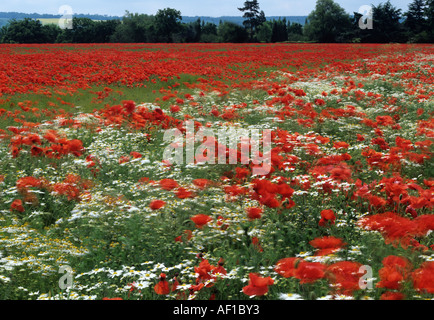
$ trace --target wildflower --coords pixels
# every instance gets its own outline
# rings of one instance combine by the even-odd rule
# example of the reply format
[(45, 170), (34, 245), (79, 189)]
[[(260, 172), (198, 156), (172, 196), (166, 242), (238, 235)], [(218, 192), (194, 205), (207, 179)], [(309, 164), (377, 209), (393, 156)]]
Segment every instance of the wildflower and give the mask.
[(175, 180), (167, 178), (168, 179), (164, 179), (160, 180), (159, 184), (162, 189), (165, 190), (169, 191), (174, 189), (178, 187), (178, 183)]
[(337, 293), (347, 295), (352, 295), (354, 291), (359, 290), (360, 288), (359, 281), (363, 274), (360, 270), (361, 264), (357, 262), (349, 261), (340, 261), (335, 263), (328, 266), (326, 270), (327, 277), (332, 284), (336, 285), (336, 289)]
[(124, 109), (127, 114), (132, 114), (134, 111), (136, 107), (134, 101), (128, 100), (126, 101), (122, 101)]
[(319, 279), (324, 278), (325, 274), (324, 272), (326, 269), (326, 265), (323, 264), (319, 262), (311, 262), (301, 261), (298, 266), (295, 272), (295, 277), (300, 280), (301, 284), (314, 282)]
[(203, 179), (199, 178), (192, 181), (194, 185), (200, 189), (205, 189), (205, 188), (210, 186), (214, 183), (212, 181), (207, 179)]
[(397, 256), (390, 255), (383, 259), (383, 268), (379, 269), (380, 282), (376, 286), (380, 288), (395, 289), (400, 289), (402, 282), (408, 277), (411, 266), (408, 260), (404, 258)]
[(380, 300), (403, 300), (405, 299), (405, 295), (404, 294), (399, 292), (387, 291), (380, 296)]
[(302, 260), (301, 258), (295, 257), (291, 257), (289, 258), (285, 258), (281, 259), (277, 262), (275, 267), (274, 269), (277, 273), (286, 278), (293, 277), (295, 276), (296, 269), (298, 265)]
[(22, 200), (20, 199), (15, 199), (12, 203), (10, 207), (10, 210), (13, 211), (24, 212), (25, 210), (23, 206)]
[(196, 227), (201, 228), (205, 225), (211, 221), (212, 221), (212, 218), (210, 216), (203, 214), (199, 214), (192, 217), (191, 216), (191, 220), (195, 223)]
[(315, 254), (319, 256), (330, 254), (340, 249), (344, 244), (343, 240), (342, 239), (330, 236), (325, 236), (323, 237), (314, 239), (309, 242), (312, 246), (318, 249), (321, 249)]
[(428, 261), (423, 263), (420, 267), (412, 272), (411, 277), (413, 281), (413, 287), (421, 293), (425, 293), (434, 294), (434, 261)]
[(272, 285), (274, 284), (274, 280), (270, 277), (261, 277), (259, 274), (255, 273), (250, 273), (249, 276), (249, 282), (247, 286), (243, 287), (242, 292), (243, 290), (243, 293), (249, 296), (261, 296), (267, 293), (268, 291), (268, 286)]
[(170, 293), (170, 287), (168, 282), (166, 279), (166, 274), (162, 273), (160, 275), (159, 281), (154, 287), (154, 291), (159, 295), (166, 295)]
[(149, 205), (152, 210), (157, 210), (161, 208), (165, 205), (165, 201), (161, 200), (155, 200), (151, 201), (150, 205)]
[(318, 224), (320, 225), (318, 226), (325, 226), (328, 224), (335, 224), (335, 221), (336, 217), (334, 211), (329, 209), (326, 209), (321, 211), (321, 218)]
[(261, 218), (261, 215), (263, 211), (262, 208), (256, 207), (251, 207), (246, 209), (248, 218), (252, 220)]

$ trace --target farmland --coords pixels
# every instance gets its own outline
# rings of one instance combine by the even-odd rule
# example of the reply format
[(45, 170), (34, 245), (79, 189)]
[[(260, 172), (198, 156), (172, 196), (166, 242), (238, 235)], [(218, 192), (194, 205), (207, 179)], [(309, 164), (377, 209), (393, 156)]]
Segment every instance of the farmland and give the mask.
[[(1, 45), (0, 50), (0, 299), (104, 299), (159, 300), (327, 299), (418, 300), (434, 298), (434, 168), (432, 158), (434, 132), (433, 45), (375, 44), (63, 44), (55, 45)], [(244, 144), (223, 145), (225, 153), (234, 152), (236, 161), (215, 162), (211, 147), (223, 142), (199, 137), (200, 129), (260, 131), (263, 143), (262, 175), (253, 157), (241, 162)], [(192, 123), (196, 143), (208, 148), (197, 149), (193, 161), (175, 162), (164, 152), (170, 147), (189, 146), (187, 124)], [(171, 130), (181, 133), (181, 143), (166, 139)], [(265, 132), (270, 132), (271, 149), (266, 153)]]

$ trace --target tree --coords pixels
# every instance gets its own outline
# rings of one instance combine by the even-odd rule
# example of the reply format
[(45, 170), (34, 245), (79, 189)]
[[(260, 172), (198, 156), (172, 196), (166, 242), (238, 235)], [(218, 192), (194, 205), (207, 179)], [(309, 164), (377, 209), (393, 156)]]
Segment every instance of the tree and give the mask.
[(2, 38), (2, 42), (7, 43), (46, 43), (47, 41), (44, 33), (44, 29), (40, 21), (28, 18), (24, 18), (23, 20), (18, 20), (12, 19), (5, 27)]
[(293, 23), (289, 22), (288, 23), (288, 28), (287, 26), (288, 36), (288, 40), (291, 41), (304, 41), (306, 40), (304, 36), (303, 35), (303, 27), (300, 23), (294, 22)]
[(72, 42), (77, 43), (93, 43), (96, 35), (95, 28), (95, 22), (92, 20), (88, 18), (78, 18), (74, 17), (73, 19), (72, 38)]
[(139, 43), (154, 42), (156, 38), (156, 33), (154, 25), (155, 20), (154, 16), (143, 14), (139, 14), (137, 13), (133, 14), (127, 11), (126, 12), (121, 22), (117, 24), (114, 32), (110, 37), (110, 42), (119, 43)]
[(172, 35), (179, 32), (181, 27), (180, 21), (182, 20), (181, 12), (175, 9), (169, 8), (159, 10), (155, 16), (155, 27), (158, 34), (158, 42), (173, 42)]
[(209, 43), (213, 43), (218, 42), (218, 29), (216, 24), (210, 22), (204, 23), (204, 21), (202, 21), (201, 29), (200, 42)]
[(261, 25), (257, 27), (256, 33), (256, 37), (259, 42), (263, 42), (267, 43), (271, 42), (273, 29), (273, 23), (269, 21), (267, 21)]
[(286, 18), (285, 19), (284, 17), (282, 21), (279, 17), (279, 20), (273, 20), (272, 29), (271, 42), (280, 42), (287, 41), (288, 39), (288, 34)]
[(244, 18), (243, 24), (249, 32), (250, 40), (253, 40), (253, 36), (255, 31), (257, 27), (263, 24), (266, 20), (264, 11), (260, 11), (259, 4), (257, 0), (250, 1), (244, 1), (244, 7), (237, 9), (244, 12), (243, 18)]
[(427, 2), (427, 6), (425, 11), (427, 18), (427, 27), (428, 41), (434, 42), (434, 0), (428, 0)]
[(427, 35), (427, 31), (426, 33), (427, 25), (427, 2), (424, 0), (414, 0), (408, 7), (408, 11), (404, 14), (405, 18), (404, 25), (408, 37), (411, 42), (419, 42), (427, 39)]
[(226, 21), (221, 23), (220, 23), (218, 27), (218, 35), (220, 42), (229, 43), (242, 43), (247, 41), (249, 37), (247, 32), (246, 29), (237, 24), (230, 22)]
[(343, 41), (342, 35), (348, 32), (351, 28), (351, 20), (349, 15), (345, 11), (345, 10), (332, 0), (317, 0), (315, 9), (308, 15), (307, 22), (305, 29), (306, 36), (311, 40), (328, 43), (332, 42)]
[(391, 4), (389, 0), (385, 4), (381, 3), (378, 5), (372, 7), (373, 17), (373, 29), (367, 30), (368, 35), (365, 41), (379, 43), (396, 42), (400, 42), (403, 38), (403, 34), (400, 19), (401, 21), (401, 9), (398, 9)]

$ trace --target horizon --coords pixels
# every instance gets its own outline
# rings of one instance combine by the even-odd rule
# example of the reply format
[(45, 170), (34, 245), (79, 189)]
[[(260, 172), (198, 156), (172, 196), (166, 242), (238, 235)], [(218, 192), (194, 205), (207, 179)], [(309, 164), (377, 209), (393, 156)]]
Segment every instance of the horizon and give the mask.
[[(127, 12), (154, 15), (158, 10), (170, 7), (180, 11), (182, 16), (197, 17), (205, 17), (216, 18), (225, 16), (230, 17), (240, 17), (243, 13), (237, 9), (243, 6), (244, 0), (237, 1), (221, 0), (217, 6), (214, 1), (200, 0), (193, 0), (181, 2), (175, 0), (155, 1), (143, 1), (127, 0), (122, 2), (111, 0), (105, 1), (99, 0), (91, 2), (82, 0), (65, 1), (63, 0), (45, 0), (41, 1), (29, 0), (16, 0), (11, 3), (2, 3), (0, 6), (0, 12), (15, 12), (27, 14), (46, 14), (57, 15), (65, 13), (58, 10), (62, 7), (66, 5), (71, 8), (73, 14), (105, 15), (107, 16), (122, 17)], [(299, 1), (293, 0), (269, 0), (267, 1), (259, 1), (260, 10), (264, 11), (266, 16), (306, 16), (315, 9), (316, 0), (305, 0), (301, 5)], [(387, 0), (372, 0), (368, 1), (354, 0), (340, 0), (334, 2), (340, 5), (348, 13), (358, 12), (360, 7), (366, 5), (376, 5), (387, 2)], [(392, 5), (405, 12), (412, 1), (400, 0), (391, 0)], [(209, 13), (214, 11), (214, 15)]]

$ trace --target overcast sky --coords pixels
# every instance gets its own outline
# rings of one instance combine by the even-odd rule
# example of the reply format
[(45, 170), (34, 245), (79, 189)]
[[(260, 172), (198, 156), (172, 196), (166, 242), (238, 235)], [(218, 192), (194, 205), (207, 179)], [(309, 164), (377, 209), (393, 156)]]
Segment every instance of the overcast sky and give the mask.
[[(0, 0), (0, 12), (7, 12), (41, 13), (56, 14), (60, 13), (59, 8), (63, 5), (67, 5), (72, 8), (73, 13), (94, 14), (103, 14), (117, 16), (122, 16), (126, 10), (133, 13), (155, 14), (159, 9), (168, 8), (174, 8), (180, 11), (183, 16), (208, 16), (212, 17), (227, 16), (241, 16), (242, 14), (237, 8), (243, 6), (244, 0), (166, 0), (162, 1), (146, 0)], [(260, 9), (264, 11), (266, 16), (288, 16), (307, 15), (315, 8), (316, 0), (259, 0)], [(357, 12), (361, 6), (366, 5), (384, 3), (388, 0), (334, 0), (349, 13)], [(391, 0), (391, 3), (396, 7), (401, 9), (405, 12), (408, 8), (408, 4), (414, 0)]]

